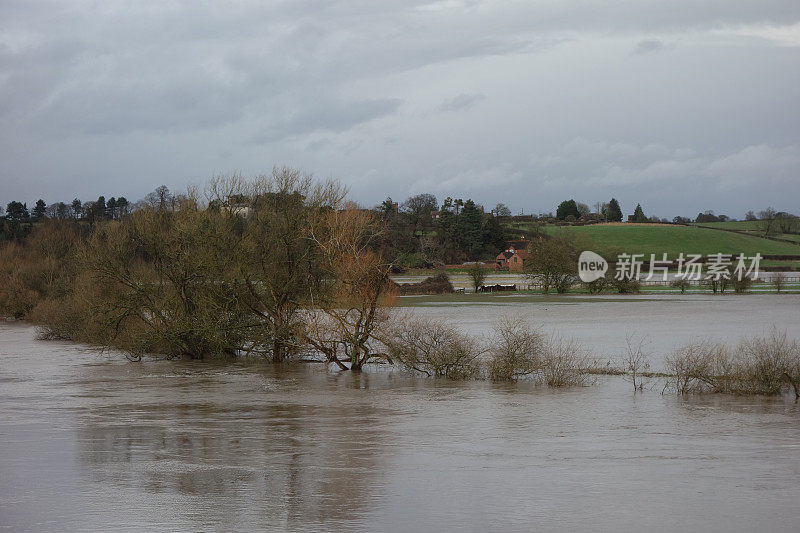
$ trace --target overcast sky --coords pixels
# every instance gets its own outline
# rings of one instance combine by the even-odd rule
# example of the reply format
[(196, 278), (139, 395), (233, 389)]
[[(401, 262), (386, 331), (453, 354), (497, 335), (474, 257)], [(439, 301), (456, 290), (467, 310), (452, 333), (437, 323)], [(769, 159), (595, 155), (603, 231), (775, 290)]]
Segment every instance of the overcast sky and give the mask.
[(799, 213), (800, 207), (800, 0), (720, 0), (374, 1), (291, 0), (286, 2), (2, 0), (0, 4), (0, 204), (11, 200), (56, 202), (123, 195), (134, 201), (163, 183), (176, 191), (220, 173), (256, 174), (284, 164), (348, 184), (354, 200), (370, 206), (389, 196), (398, 201), (419, 192), (474, 199), (488, 207), (503, 201), (515, 212), (552, 212), (560, 200), (571, 198), (590, 204), (617, 196), (628, 215), (639, 201), (649, 216), (691, 215), (708, 208), (737, 217), (768, 206)]

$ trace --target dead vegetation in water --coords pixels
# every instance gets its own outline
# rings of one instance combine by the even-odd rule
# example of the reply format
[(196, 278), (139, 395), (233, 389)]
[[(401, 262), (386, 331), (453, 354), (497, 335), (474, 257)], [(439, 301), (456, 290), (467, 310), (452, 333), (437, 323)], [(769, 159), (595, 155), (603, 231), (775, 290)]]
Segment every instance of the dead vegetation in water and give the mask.
[(481, 372), (480, 357), (482, 350), (478, 342), (473, 338), (464, 334), (455, 326), (442, 319), (433, 319), (411, 318), (396, 324), (385, 340), (391, 358), (407, 368), (430, 376), (457, 379), (466, 379), (479, 377)]
[(800, 399), (800, 347), (797, 342), (788, 338), (786, 333), (773, 328), (769, 334), (744, 339), (735, 347), (706, 340), (694, 341), (683, 346), (665, 360), (668, 374), (664, 389), (671, 389), (681, 394), (710, 392), (736, 394), (754, 394), (775, 395), (790, 391)]
[(398, 321), (384, 340), (391, 359), (409, 369), (434, 377), (444, 377), (452, 379), (487, 379), (497, 382), (527, 380), (553, 387), (584, 386), (592, 382), (591, 373), (587, 369), (593, 365), (582, 347), (575, 340), (558, 337), (549, 337), (534, 329), (523, 317), (503, 317), (495, 324), (491, 335), (486, 340), (465, 334), (455, 325), (442, 319), (408, 318)]
[(493, 381), (505, 381), (516, 380), (534, 373), (541, 367), (545, 357), (546, 346), (544, 336), (538, 332), (534, 331), (522, 317), (503, 316), (493, 327), (493, 337), (489, 347), (488, 374)]

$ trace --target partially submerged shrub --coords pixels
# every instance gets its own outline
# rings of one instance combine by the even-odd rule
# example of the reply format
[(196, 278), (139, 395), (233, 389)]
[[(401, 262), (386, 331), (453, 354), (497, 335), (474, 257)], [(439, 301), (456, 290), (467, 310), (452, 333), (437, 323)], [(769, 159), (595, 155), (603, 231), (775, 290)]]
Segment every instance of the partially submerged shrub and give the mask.
[(765, 394), (777, 394), (783, 391), (787, 385), (791, 385), (795, 394), (799, 394), (797, 387), (800, 380), (800, 347), (796, 341), (788, 339), (786, 332), (780, 332), (773, 328), (770, 334), (743, 340), (738, 346), (734, 356), (734, 379), (726, 384), (730, 392)]
[(800, 347), (796, 341), (789, 340), (786, 334), (773, 329), (770, 334), (742, 340), (736, 348), (732, 349), (720, 343), (701, 341), (687, 344), (665, 359), (670, 376), (666, 385), (673, 387), (678, 393), (717, 392), (740, 394), (780, 394), (790, 386), (796, 397), (800, 397), (798, 386), (800, 382)]
[(708, 276), (703, 281), (703, 285), (714, 293), (724, 294), (726, 290), (730, 287), (731, 281), (728, 277), (722, 276), (718, 278), (712, 276)]
[(482, 351), (475, 339), (461, 333), (456, 327), (441, 319), (429, 319), (415, 318), (403, 321), (397, 325), (384, 341), (388, 349), (390, 358), (407, 367), (430, 376), (443, 377), (454, 379), (464, 379), (480, 376), (480, 366), (479, 357)]
[(8, 242), (0, 248), (0, 313), (21, 318), (31, 318), (30, 313), (44, 300), (58, 300), (71, 292), (73, 279), (77, 272), (77, 252), (83, 241), (84, 231), (74, 223), (49, 220), (41, 224), (36, 225), (30, 235), (22, 243)]
[(575, 339), (567, 339), (559, 337), (549, 339), (544, 348), (540, 371), (544, 382), (549, 386), (554, 387), (581, 386), (589, 384), (591, 377), (585, 370), (591, 365), (587, 355)]
[(521, 317), (502, 317), (494, 327), (494, 335), (488, 349), (490, 357), (488, 364), (489, 375), (492, 380), (499, 381), (515, 380), (523, 376), (529, 375), (541, 369), (546, 346), (542, 335), (532, 330), (526, 321)]
[(700, 341), (684, 345), (665, 359), (666, 367), (671, 376), (666, 385), (674, 387), (676, 391), (682, 394), (693, 392), (702, 392), (708, 390), (716, 390), (718, 381), (717, 375), (726, 354), (726, 348), (723, 344), (706, 341)]

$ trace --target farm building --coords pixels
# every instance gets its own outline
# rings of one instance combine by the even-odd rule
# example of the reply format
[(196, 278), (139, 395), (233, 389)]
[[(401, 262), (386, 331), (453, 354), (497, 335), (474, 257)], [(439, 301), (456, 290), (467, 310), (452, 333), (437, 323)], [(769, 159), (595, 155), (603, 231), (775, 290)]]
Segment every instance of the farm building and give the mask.
[(519, 272), (523, 270), (525, 260), (529, 258), (529, 254), (527, 250), (529, 241), (522, 240), (518, 241), (510, 241), (506, 249), (496, 257), (495, 266), (495, 270), (506, 270)]

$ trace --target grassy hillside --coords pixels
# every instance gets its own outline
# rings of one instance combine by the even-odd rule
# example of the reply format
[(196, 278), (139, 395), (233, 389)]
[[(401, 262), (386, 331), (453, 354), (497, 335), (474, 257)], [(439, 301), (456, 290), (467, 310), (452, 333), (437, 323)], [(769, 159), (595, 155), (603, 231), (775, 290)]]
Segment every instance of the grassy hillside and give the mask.
[(721, 229), (743, 231), (762, 231), (762, 221), (728, 221), (726, 222), (718, 222), (696, 223), (693, 224), (694, 226)]
[[(763, 232), (762, 221), (735, 221), (733, 222), (703, 223), (696, 223), (695, 226), (700, 227), (705, 227), (715, 229), (719, 229), (739, 231), (758, 236), (762, 236)], [(791, 234), (773, 233), (771, 237), (800, 242), (800, 235), (796, 234)]]
[(655, 253), (659, 258), (662, 253), (666, 252), (670, 258), (676, 258), (681, 252), (706, 255), (716, 253), (744, 254), (751, 255), (755, 253), (770, 254), (800, 255), (800, 245), (774, 241), (755, 236), (727, 232), (693, 226), (680, 226), (645, 224), (600, 224), (587, 226), (567, 227), (546, 226), (544, 230), (551, 234), (560, 231), (572, 232), (581, 248), (589, 248), (599, 253), (626, 253), (646, 254)]

